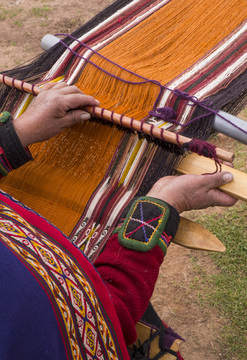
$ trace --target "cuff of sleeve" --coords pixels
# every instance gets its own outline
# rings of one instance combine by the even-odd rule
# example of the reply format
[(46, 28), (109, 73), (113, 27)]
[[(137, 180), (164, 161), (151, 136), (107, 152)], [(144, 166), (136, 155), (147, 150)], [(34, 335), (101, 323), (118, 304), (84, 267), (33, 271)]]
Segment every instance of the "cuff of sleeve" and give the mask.
[(16, 132), (12, 122), (11, 116), (8, 112), (9, 116), (8, 119), (1, 123), (0, 132), (0, 139), (1, 147), (3, 150), (7, 161), (10, 166), (10, 168), (15, 169), (21, 166), (27, 162), (33, 159), (28, 149), (24, 148)]
[(134, 250), (144, 252), (151, 250), (154, 246), (158, 245), (162, 250), (164, 254), (166, 254), (167, 248), (175, 235), (179, 224), (179, 215), (175, 208), (163, 201), (152, 197), (141, 197), (133, 203), (126, 217), (115, 231), (118, 232), (118, 238), (120, 243), (125, 247)]

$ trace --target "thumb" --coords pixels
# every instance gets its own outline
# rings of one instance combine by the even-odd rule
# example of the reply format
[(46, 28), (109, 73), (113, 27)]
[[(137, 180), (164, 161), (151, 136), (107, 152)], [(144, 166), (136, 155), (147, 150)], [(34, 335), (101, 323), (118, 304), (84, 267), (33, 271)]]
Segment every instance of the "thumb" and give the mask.
[(221, 172), (222, 185), (226, 184), (232, 181), (233, 181), (234, 178), (232, 173), (228, 172)]
[(234, 180), (233, 174), (230, 173), (225, 171), (226, 172), (223, 172), (217, 173), (213, 175), (214, 179), (212, 179), (211, 186), (211, 190), (209, 191), (212, 197), (215, 206), (231, 206), (235, 204), (237, 200), (231, 196), (224, 192), (221, 192), (219, 188), (219, 191), (217, 188), (230, 182)]
[(212, 188), (217, 188), (230, 182), (233, 181), (234, 177), (233, 177), (232, 173), (224, 171), (222, 172), (218, 172), (214, 174), (208, 174), (204, 180), (206, 185), (207, 183), (209, 187), (209, 188), (214, 189)]
[(91, 119), (91, 115), (88, 112), (80, 110), (70, 110), (66, 115), (63, 120), (64, 124), (65, 127), (71, 126), (78, 123), (83, 122), (86, 120), (87, 120)]

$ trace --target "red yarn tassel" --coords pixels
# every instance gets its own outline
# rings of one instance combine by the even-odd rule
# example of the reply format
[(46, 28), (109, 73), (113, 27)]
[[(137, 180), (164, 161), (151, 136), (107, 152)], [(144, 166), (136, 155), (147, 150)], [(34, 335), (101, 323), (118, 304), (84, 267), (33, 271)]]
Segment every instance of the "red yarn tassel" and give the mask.
[(213, 159), (215, 162), (216, 167), (216, 171), (215, 172), (223, 170), (219, 159), (217, 156), (216, 151), (216, 146), (205, 141), (200, 140), (196, 139), (192, 139), (190, 142), (183, 144), (183, 148), (195, 153), (199, 155), (202, 155), (209, 158)]

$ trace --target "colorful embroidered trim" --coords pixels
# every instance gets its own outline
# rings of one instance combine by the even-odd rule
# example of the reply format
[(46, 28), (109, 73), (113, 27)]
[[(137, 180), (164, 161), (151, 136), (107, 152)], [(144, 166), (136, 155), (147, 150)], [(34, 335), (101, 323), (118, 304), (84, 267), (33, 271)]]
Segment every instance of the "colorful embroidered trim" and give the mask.
[[(7, 175), (12, 169), (12, 168), (8, 162), (3, 149), (0, 146), (0, 179), (3, 177), (7, 176)], [(11, 116), (11, 115), (9, 112), (5, 111), (1, 113), (0, 114), (0, 126), (8, 121)]]
[(127, 248), (143, 252), (149, 251), (156, 245), (160, 246), (165, 254), (171, 240), (171, 238), (164, 231), (170, 215), (169, 205), (162, 201), (161, 200), (149, 197), (142, 197), (133, 203), (133, 204), (126, 217), (118, 233), (119, 242)]
[(1, 113), (0, 114), (0, 125), (1, 125), (6, 122), (8, 121), (8, 120), (11, 116), (11, 114), (9, 112), (5, 111)]
[(68, 359), (99, 359), (116, 360), (120, 358), (111, 330), (107, 322), (108, 320), (90, 282), (87, 275), (75, 259), (62, 247), (60, 247), (56, 240), (49, 237), (39, 229), (37, 230), (29, 224), (24, 219), (3, 203), (0, 203), (0, 211), (1, 215), (0, 228), (0, 241), (6, 245), (28, 268), (33, 275), (42, 285), (49, 297), (61, 327), (61, 333), (65, 346)]

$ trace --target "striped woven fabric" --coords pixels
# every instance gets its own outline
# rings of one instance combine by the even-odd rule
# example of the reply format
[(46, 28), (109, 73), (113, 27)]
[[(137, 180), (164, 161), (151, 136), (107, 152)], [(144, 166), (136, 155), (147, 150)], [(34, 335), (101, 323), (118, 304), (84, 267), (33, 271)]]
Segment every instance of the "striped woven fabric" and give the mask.
[[(247, 26), (245, 0), (192, 1), (170, 0), (136, 0), (132, 1), (117, 1), (70, 36), (65, 37), (62, 42), (27, 67), (8, 72), (12, 76), (42, 83), (59, 79), (78, 86), (82, 90), (98, 99), (103, 107), (140, 120), (145, 119), (157, 126), (180, 132), (188, 136), (206, 140), (211, 133), (212, 115), (204, 117), (185, 128), (149, 116), (149, 111), (159, 107), (171, 107), (177, 114), (177, 120), (184, 125), (208, 112), (202, 106), (195, 106), (185, 97), (186, 92), (199, 101), (206, 100), (212, 109), (223, 109), (235, 115), (246, 102)], [(96, 121), (76, 126), (47, 142), (34, 145), (30, 148), (35, 161), (23, 167), (3, 181), (2, 188), (40, 213), (70, 236), (76, 244), (80, 246), (92, 260), (96, 257), (113, 229), (124, 206), (133, 196), (145, 193), (159, 177), (173, 173), (181, 154), (179, 148), (167, 144), (163, 145)], [(13, 89), (7, 95), (5, 86), (2, 90), (2, 107), (18, 116), (23, 112), (32, 99), (32, 95), (20, 95)]]

